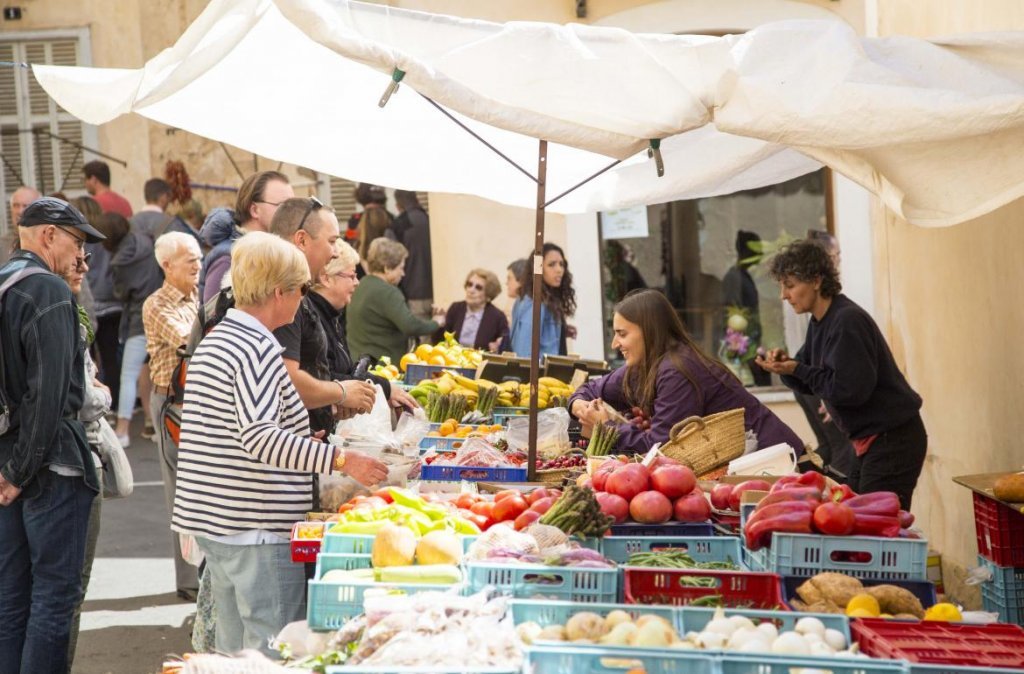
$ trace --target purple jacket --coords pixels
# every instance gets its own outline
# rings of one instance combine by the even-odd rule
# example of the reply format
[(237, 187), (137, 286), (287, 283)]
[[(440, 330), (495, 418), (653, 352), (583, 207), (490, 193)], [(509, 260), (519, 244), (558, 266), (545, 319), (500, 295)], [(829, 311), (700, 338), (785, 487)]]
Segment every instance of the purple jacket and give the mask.
[[(734, 378), (716, 370), (709, 369), (687, 349), (683, 352), (687, 367), (703, 393), (703, 406), (694, 386), (673, 364), (670, 358), (664, 358), (659, 366), (656, 380), (651, 429), (642, 431), (632, 424), (619, 425), (620, 437), (616, 447), (622, 452), (647, 452), (654, 444), (667, 442), (672, 427), (678, 422), (690, 416), (704, 416), (742, 407), (745, 411), (745, 427), (757, 435), (759, 449), (785, 442), (800, 452), (804, 445), (797, 435)], [(622, 367), (600, 378), (589, 381), (578, 389), (570, 399), (570, 409), (575, 399), (590, 400), (600, 398), (619, 411), (625, 413), (632, 407), (626, 400), (622, 387), (627, 367)]]

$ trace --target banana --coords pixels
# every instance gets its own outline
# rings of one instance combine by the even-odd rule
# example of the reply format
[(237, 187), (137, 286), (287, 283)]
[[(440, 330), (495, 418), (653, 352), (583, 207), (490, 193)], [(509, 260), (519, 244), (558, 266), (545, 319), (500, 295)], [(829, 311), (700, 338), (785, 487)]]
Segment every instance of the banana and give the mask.
[(437, 380), (437, 391), (442, 394), (448, 394), (452, 392), (455, 388), (455, 382), (450, 378), (443, 377)]
[(566, 384), (560, 380), (552, 377), (545, 376), (539, 378), (538, 383), (543, 386), (546, 386), (550, 388), (561, 388), (566, 387)]
[(445, 372), (446, 376), (450, 376), (454, 380), (456, 384), (469, 390), (474, 392), (478, 392), (478, 382), (472, 379), (453, 372)]

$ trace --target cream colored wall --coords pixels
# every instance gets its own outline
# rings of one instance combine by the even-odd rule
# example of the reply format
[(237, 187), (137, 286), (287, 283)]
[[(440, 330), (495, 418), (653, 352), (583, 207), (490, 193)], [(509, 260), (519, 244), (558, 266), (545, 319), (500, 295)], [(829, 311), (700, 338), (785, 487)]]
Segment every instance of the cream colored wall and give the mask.
[[(987, 216), (946, 229), (927, 229), (912, 226), (875, 206), (878, 315), (911, 384), (924, 398), (923, 416), (929, 435), (929, 454), (915, 496), (914, 511), (934, 547), (943, 553), (947, 587), (957, 591), (964, 565), (975, 565), (974, 519), (970, 493), (950, 481), (956, 475), (1020, 469), (1024, 462), (1024, 413), (1024, 360), (1020, 346), (1024, 328), (1024, 311), (1018, 298), (1024, 285), (1024, 200), (1019, 200)], [(902, 34), (928, 36), (972, 31), (1024, 29), (1024, 4), (1014, 0), (928, 0), (927, 11), (915, 0), (879, 0), (879, 35)]]

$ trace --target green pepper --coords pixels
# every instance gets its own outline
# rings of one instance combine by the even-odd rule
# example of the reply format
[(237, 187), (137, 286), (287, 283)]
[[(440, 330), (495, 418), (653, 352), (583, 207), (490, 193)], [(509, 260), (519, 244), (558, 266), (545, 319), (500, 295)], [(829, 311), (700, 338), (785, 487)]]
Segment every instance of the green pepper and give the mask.
[(375, 521), (340, 521), (332, 527), (331, 532), (336, 533), (364, 535), (376, 535), (389, 521), (384, 519)]
[(478, 526), (462, 517), (457, 515), (453, 515), (449, 517), (454, 523), (456, 533), (471, 535), (478, 535), (482, 533)]
[(447, 508), (439, 504), (429, 503), (420, 497), (406, 490), (394, 487), (389, 487), (389, 492), (395, 504), (412, 509), (425, 515), (432, 520), (439, 520), (445, 518), (450, 512)]

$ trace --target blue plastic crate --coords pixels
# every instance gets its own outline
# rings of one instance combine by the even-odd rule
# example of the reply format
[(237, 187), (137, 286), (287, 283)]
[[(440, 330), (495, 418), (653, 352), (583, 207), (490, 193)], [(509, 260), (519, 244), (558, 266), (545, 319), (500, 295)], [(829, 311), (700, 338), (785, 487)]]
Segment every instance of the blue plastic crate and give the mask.
[(764, 654), (752, 655), (734, 655), (727, 652), (718, 658), (718, 674), (797, 674), (805, 672), (836, 674), (884, 674), (893, 673), (906, 674), (906, 662), (899, 660), (885, 660), (866, 658), (847, 658), (829, 657), (825, 658), (801, 657), (788, 657)]
[[(322, 542), (321, 553), (368, 554), (372, 553), (372, 547), (375, 535), (361, 535), (334, 533), (336, 534), (326, 533)], [(464, 551), (468, 551), (469, 547), (478, 537), (473, 535), (457, 535), (462, 541)]]
[(435, 449), (439, 451), (444, 450), (458, 450), (469, 438), (454, 437), (424, 436), (421, 440), (419, 446), (420, 449)]
[(682, 548), (697, 562), (723, 562), (730, 561), (739, 567), (741, 563), (741, 546), (737, 537), (710, 536), (695, 537), (673, 536), (612, 536), (601, 538), (601, 552), (610, 560), (623, 564), (627, 562), (631, 554), (667, 548)]
[(514, 599), (510, 602), (509, 607), (513, 621), (517, 625), (526, 622), (535, 622), (542, 627), (554, 624), (564, 625), (574, 614), (583, 611), (595, 613), (603, 617), (614, 610), (624, 610), (635, 619), (643, 615), (659, 615), (675, 625), (676, 608), (669, 606), (654, 606), (611, 603), (585, 603), (570, 601), (555, 601), (539, 599)]
[[(921, 601), (922, 606), (926, 609), (934, 605), (938, 601), (934, 583), (927, 580), (908, 580), (874, 579), (861, 578), (863, 586), (870, 587), (875, 585), (890, 584), (903, 588), (909, 591)], [(796, 589), (810, 577), (807, 576), (783, 576), (781, 586), (783, 600), (792, 608), (791, 599), (798, 598)]]
[(471, 592), (477, 592), (488, 586), (495, 586), (499, 591), (517, 598), (546, 597), (567, 601), (594, 603), (614, 603), (618, 597), (619, 579), (619, 570), (563, 567), (511, 563), (503, 564), (470, 562), (466, 565), (468, 586)]
[[(812, 616), (821, 620), (825, 627), (837, 630), (846, 637), (847, 643), (851, 642), (849, 620), (845, 615), (830, 614), (804, 613), (770, 610), (748, 609), (728, 609), (724, 609), (726, 617), (738, 615), (747, 617), (756, 624), (771, 622), (781, 631), (792, 630), (800, 618)], [(678, 634), (683, 635), (689, 632), (700, 632), (713, 618), (717, 609), (711, 608), (683, 606), (676, 609), (674, 626)]]
[(527, 468), (495, 468), (468, 466), (433, 465), (422, 465), (420, 479), (426, 481), (463, 481), (525, 482), (527, 478)]
[(526, 650), (526, 662), (523, 669), (524, 674), (622, 674), (631, 669), (641, 669), (647, 674), (718, 674), (716, 658), (711, 654), (695, 652), (671, 651), (654, 652), (637, 649), (595, 649), (568, 646), (556, 647), (538, 646)]
[(513, 418), (527, 415), (529, 412), (529, 407), (495, 407), (492, 411), (492, 417), (495, 424), (500, 424), (503, 426), (508, 426), (509, 421)]
[(1020, 674), (1021, 670), (1017, 669), (988, 667), (970, 667), (959, 665), (949, 665), (921, 664), (910, 662), (907, 669), (907, 674)]
[(650, 536), (709, 537), (714, 536), (714, 527), (710, 522), (692, 523), (674, 522), (670, 521), (663, 524), (647, 524), (632, 522), (612, 525), (609, 535), (619, 537), (631, 537)]
[(1024, 567), (1001, 567), (979, 555), (978, 559), (979, 565), (989, 570), (992, 575), (992, 579), (981, 584), (983, 609), (987, 611), (998, 613), (1001, 622), (1024, 625)]
[[(895, 580), (923, 580), (927, 578), (928, 545), (926, 540), (859, 536), (826, 536), (810, 534), (773, 533), (770, 547), (755, 551), (745, 550), (747, 563), (750, 568), (786, 575), (811, 576), (824, 571), (836, 571), (860, 578)], [(868, 561), (850, 561), (849, 556), (868, 554)]]
[[(337, 569), (349, 570), (368, 567), (370, 555), (322, 554), (318, 558), (314, 580), (308, 580), (307, 621), (311, 630), (337, 630), (346, 622), (364, 611), (363, 605), (364, 595), (368, 590), (379, 589), (410, 594), (427, 591), (450, 591), (454, 589), (462, 590), (462, 585), (413, 584), (399, 584), (351, 581), (345, 582), (324, 581), (320, 578), (329, 571)], [(361, 558), (365, 558), (366, 566), (358, 566), (364, 562)]]

